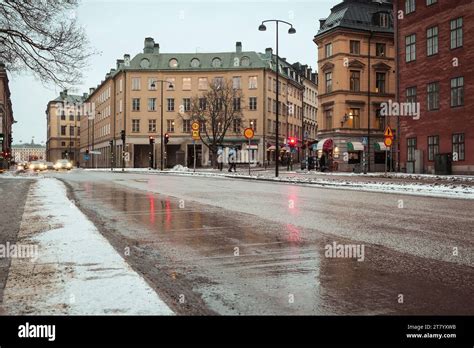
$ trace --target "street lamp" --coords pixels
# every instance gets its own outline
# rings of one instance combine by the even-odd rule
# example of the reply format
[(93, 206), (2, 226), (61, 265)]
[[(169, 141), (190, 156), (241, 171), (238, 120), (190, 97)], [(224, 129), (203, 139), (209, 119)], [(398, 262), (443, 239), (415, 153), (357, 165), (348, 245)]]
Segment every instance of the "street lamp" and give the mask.
[(275, 145), (276, 157), (275, 176), (278, 177), (279, 173), (279, 156), (280, 152), (279, 145), (279, 23), (284, 23), (290, 26), (289, 31), (288, 29), (288, 34), (295, 34), (296, 31), (291, 23), (285, 21), (273, 19), (269, 20), (262, 21), (261, 25), (258, 28), (259, 31), (266, 31), (266, 27), (263, 23), (270, 22), (276, 22), (276, 140)]
[(164, 167), (164, 163), (163, 159), (164, 155), (164, 148), (165, 144), (164, 143), (163, 122), (163, 83), (167, 81), (169, 88), (174, 88), (173, 84), (168, 81), (162, 80), (154, 80), (150, 85), (150, 86), (153, 90), (156, 86), (155, 82), (160, 82), (161, 84), (161, 108), (160, 106), (161, 112), (161, 124), (160, 141), (161, 147), (160, 145), (161, 155), (161, 163), (160, 168), (163, 172)]

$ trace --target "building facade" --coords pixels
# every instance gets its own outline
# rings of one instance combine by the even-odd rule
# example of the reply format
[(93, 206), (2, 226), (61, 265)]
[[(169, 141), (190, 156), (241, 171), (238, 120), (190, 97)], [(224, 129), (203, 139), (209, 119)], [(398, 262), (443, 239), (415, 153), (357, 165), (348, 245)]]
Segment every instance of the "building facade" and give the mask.
[(400, 116), (400, 170), (405, 172), (434, 173), (437, 155), (443, 155), (452, 161), (452, 174), (474, 174), (474, 118), (471, 111), (474, 106), (474, 68), (472, 64), (474, 60), (474, 8), (472, 0), (395, 0), (397, 15), (398, 74), (399, 72), (398, 103), (413, 103), (419, 107), (419, 115), (415, 117)]
[(5, 169), (9, 167), (11, 159), (12, 135), (12, 127), (15, 121), (14, 121), (12, 105), (10, 96), (9, 81), (6, 69), (4, 64), (0, 62), (0, 169)]
[(393, 119), (383, 116), (381, 110), (384, 103), (395, 99), (396, 86), (393, 11), (391, 2), (387, 0), (345, 0), (332, 8), (329, 17), (320, 21), (320, 28), (314, 40), (318, 48), (318, 68), (320, 79), (318, 91), (319, 104), (318, 121), (318, 139), (317, 150), (320, 157), (324, 155), (323, 161), (333, 170), (346, 171), (384, 171), (387, 153), (387, 161), (393, 157), (383, 143), (384, 128), (389, 124), (393, 126)]
[[(235, 88), (242, 90), (243, 98), (237, 102), (243, 113), (242, 121), (226, 133), (222, 146), (247, 150), (247, 141), (243, 135), (243, 129), (249, 127), (254, 129), (255, 135), (251, 142), (252, 157), (257, 159), (258, 165), (273, 164), (277, 152), (275, 148), (276, 100), (276, 58), (271, 48), (262, 53), (242, 50), (242, 44), (237, 42), (234, 51), (219, 53), (162, 53), (153, 38), (146, 38), (143, 52), (132, 58), (127, 54), (117, 61), (116, 67), (106, 74), (105, 79), (95, 88), (91, 88), (86, 103), (95, 107), (94, 117), (81, 118), (81, 165), (87, 167), (146, 167), (150, 165), (149, 155), (152, 151), (157, 163), (161, 163), (161, 126), (170, 139), (163, 148), (165, 168), (177, 165), (191, 166), (194, 161), (194, 153), (189, 112), (191, 99), (200, 96), (209, 89), (209, 85), (217, 80), (230, 81)], [(294, 134), (301, 138), (303, 125), (303, 79), (285, 59), (280, 58), (280, 144), (283, 144), (289, 134)], [(199, 139), (196, 143), (196, 166), (210, 166), (210, 152)], [(149, 136), (156, 138), (154, 146), (149, 143)], [(161, 92), (163, 92), (163, 104), (161, 104)], [(123, 132), (125, 136), (125, 144), (122, 140)]]
[(84, 116), (83, 105), (84, 100), (87, 98), (87, 93), (81, 96), (69, 94), (67, 90), (63, 90), (57, 98), (49, 102), (46, 109), (47, 131), (46, 154), (46, 159), (51, 162), (55, 162), (60, 159), (68, 159), (75, 164), (79, 161), (80, 137), (80, 127), (81, 117)]
[(33, 140), (28, 144), (14, 144), (12, 147), (12, 157), (15, 163), (21, 163), (34, 161), (39, 160), (46, 160), (46, 147), (40, 144), (35, 144)]

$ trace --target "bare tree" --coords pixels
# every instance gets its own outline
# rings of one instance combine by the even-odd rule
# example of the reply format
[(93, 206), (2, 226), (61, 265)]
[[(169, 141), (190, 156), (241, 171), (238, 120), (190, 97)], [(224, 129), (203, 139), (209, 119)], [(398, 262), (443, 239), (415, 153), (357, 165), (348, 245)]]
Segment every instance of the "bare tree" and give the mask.
[(239, 128), (238, 131), (239, 135), (243, 117), (241, 103), (243, 96), (242, 90), (233, 88), (232, 81), (223, 79), (221, 80), (215, 80), (210, 84), (209, 89), (201, 95), (196, 96), (191, 99), (191, 107), (188, 113), (192, 121), (196, 121), (200, 123), (201, 127), (200, 138), (204, 145), (209, 149), (211, 156), (211, 161), (214, 168), (217, 163), (217, 155), (218, 147), (223, 144), (224, 138), (234, 124)]
[(74, 13), (78, 5), (78, 0), (0, 0), (0, 59), (6, 66), (9, 71), (14, 72), (30, 71), (44, 83), (52, 82), (62, 87), (72, 84), (77, 84), (83, 76), (81, 70), (85, 67), (90, 56), (96, 53), (92, 51), (84, 31), (77, 23)]

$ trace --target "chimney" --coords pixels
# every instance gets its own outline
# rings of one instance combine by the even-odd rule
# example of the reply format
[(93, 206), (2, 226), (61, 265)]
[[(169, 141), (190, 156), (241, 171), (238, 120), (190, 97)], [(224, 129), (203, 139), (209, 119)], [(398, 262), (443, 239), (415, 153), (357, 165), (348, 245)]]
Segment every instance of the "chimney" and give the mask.
[(240, 42), (236, 42), (236, 53), (240, 53), (238, 54), (242, 53), (242, 43)]
[(152, 54), (154, 50), (154, 45), (155, 43), (153, 38), (149, 37), (147, 37), (146, 39), (145, 37), (144, 48), (143, 53), (146, 54)]
[(92, 95), (94, 93), (95, 89), (96, 88), (91, 87), (90, 89), (89, 87), (89, 95)]
[(273, 52), (272, 48), (266, 48), (265, 53), (265, 57), (270, 59), (271, 57), (272, 59), (272, 52)]
[(88, 93), (83, 93), (83, 100), (86, 100), (88, 97)]
[(326, 19), (321, 19), (319, 20), (320, 24), (320, 29), (324, 26)]
[(130, 55), (128, 54), (124, 54), (124, 67), (129, 67), (130, 65)]
[(160, 47), (159, 43), (155, 43), (153, 47), (153, 53), (155, 54), (159, 54), (160, 52)]

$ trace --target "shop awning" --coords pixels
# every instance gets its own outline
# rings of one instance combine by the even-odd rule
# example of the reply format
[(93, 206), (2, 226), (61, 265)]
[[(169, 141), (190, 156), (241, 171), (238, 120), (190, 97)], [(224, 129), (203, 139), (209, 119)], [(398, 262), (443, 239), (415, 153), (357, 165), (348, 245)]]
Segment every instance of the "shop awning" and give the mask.
[(325, 151), (329, 150), (333, 148), (333, 140), (329, 138), (325, 138), (327, 139), (322, 139), (322, 140), (318, 142), (317, 146), (317, 150), (325, 150)]
[(363, 151), (364, 149), (364, 147), (362, 143), (360, 142), (349, 142), (348, 141), (347, 146), (348, 151)]
[(385, 151), (389, 149), (385, 146), (384, 142), (376, 142), (374, 145), (375, 151)]

